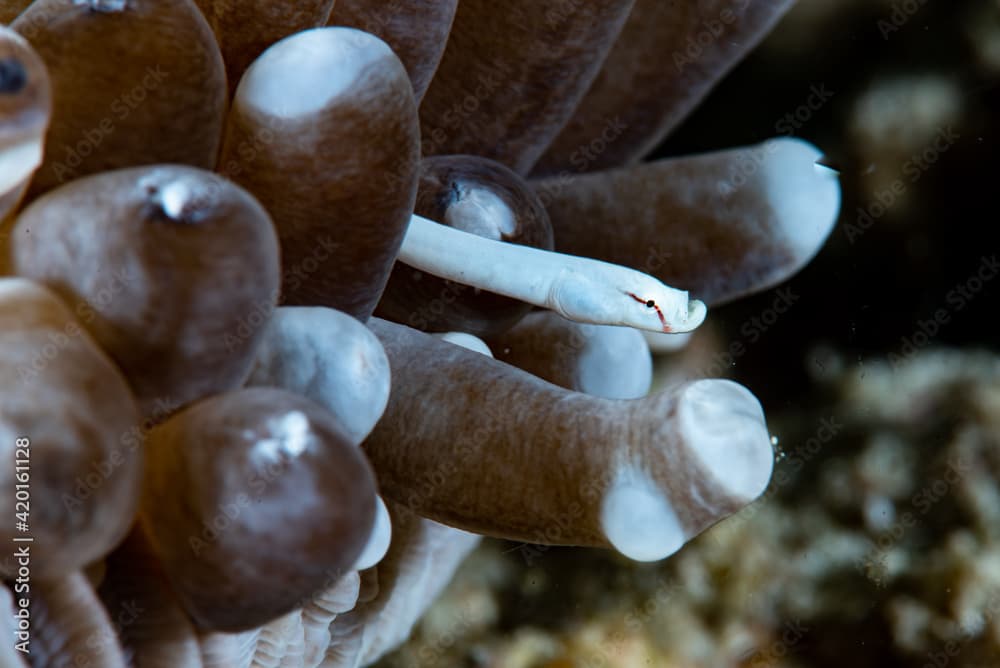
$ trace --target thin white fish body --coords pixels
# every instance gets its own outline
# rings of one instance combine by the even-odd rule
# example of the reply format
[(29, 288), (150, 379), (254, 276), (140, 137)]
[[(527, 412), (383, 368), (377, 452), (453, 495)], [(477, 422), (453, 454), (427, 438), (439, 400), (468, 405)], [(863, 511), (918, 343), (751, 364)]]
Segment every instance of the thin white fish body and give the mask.
[(704, 320), (706, 308), (702, 302), (689, 300), (687, 292), (674, 289), (641, 272), (604, 262), (491, 240), (445, 226), (418, 216), (412, 216), (398, 259), (414, 267), (443, 278), (483, 289), (552, 310), (569, 319), (590, 324), (626, 326), (653, 331), (685, 332), (695, 328)]

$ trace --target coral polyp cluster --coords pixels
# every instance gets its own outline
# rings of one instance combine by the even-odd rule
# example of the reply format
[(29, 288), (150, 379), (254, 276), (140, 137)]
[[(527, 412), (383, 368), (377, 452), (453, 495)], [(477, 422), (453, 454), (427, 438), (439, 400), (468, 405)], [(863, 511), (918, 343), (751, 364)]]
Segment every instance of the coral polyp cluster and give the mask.
[[(320, 0), (309, 2), (189, 0), (37, 0), (3, 17), (13, 22), (0, 30), (0, 376), (3, 508), (30, 494), (25, 522), (2, 530), (11, 540), (30, 537), (31, 596), (19, 596), (20, 563), (0, 563), (18, 645), (4, 656), (11, 665), (366, 666), (398, 645), (482, 534), (535, 543), (606, 547), (643, 562), (667, 558), (700, 532), (755, 500), (769, 483), (774, 454), (761, 406), (749, 389), (725, 380), (698, 379), (649, 395), (649, 344), (630, 327), (669, 337), (698, 328), (710, 306), (772, 286), (801, 268), (821, 247), (839, 211), (839, 182), (812, 145), (791, 138), (700, 156), (641, 163), (643, 157), (778, 18), (789, 2), (699, 3), (697, 8), (651, 0), (606, 0), (555, 7), (536, 2)], [(644, 48), (685, 49), (694, 37), (700, 53), (673, 68), (639, 55)], [(722, 31), (706, 43), (699, 32), (717, 23)]]

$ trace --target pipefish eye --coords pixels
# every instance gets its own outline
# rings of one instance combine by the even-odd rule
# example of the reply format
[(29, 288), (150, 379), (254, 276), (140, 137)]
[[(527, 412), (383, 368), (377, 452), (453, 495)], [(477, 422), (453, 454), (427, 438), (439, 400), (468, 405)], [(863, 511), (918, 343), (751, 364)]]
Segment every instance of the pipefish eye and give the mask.
[(650, 299), (645, 302), (646, 307), (649, 308), (655, 308), (656, 304), (654, 300)]

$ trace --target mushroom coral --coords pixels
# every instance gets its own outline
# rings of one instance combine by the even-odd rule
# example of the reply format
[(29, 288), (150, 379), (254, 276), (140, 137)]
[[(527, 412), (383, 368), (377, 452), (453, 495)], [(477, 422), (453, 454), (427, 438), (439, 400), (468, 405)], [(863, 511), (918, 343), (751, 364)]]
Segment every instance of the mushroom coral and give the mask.
[[(42, 660), (109, 666), (353, 666), (370, 664), (400, 643), (482, 534), (540, 543), (607, 547), (638, 560), (660, 560), (764, 492), (774, 457), (761, 406), (748, 389), (724, 380), (696, 380), (648, 396), (650, 348), (634, 328), (671, 336), (697, 328), (712, 305), (785, 281), (819, 250), (839, 212), (839, 184), (814, 147), (788, 137), (737, 150), (642, 163), (641, 159), (788, 8), (790, 1), (669, 3), (650, 0), (580, 2), (365, 0), (239, 3), (205, 0), (35, 0), (0, 35), (0, 256), (3, 314), (0, 448), (11, 464), (16, 443), (32, 442), (32, 531), (60, 525), (61, 536), (33, 545), (39, 566), (29, 607)], [(66, 495), (84, 495), (77, 503), (115, 521), (57, 523)], [(17, 476), (4, 474), (4, 504), (13, 504)]]

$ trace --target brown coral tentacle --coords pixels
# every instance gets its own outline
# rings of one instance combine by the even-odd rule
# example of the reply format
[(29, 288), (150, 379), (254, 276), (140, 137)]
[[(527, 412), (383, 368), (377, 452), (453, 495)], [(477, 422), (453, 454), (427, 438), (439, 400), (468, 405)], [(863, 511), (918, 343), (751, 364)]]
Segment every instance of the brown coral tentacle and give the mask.
[[(365, 603), (360, 602), (356, 610), (337, 618), (331, 627), (332, 645), (327, 655), (330, 666), (371, 665), (406, 640), (416, 623), (445, 587), (462, 561), (480, 543), (480, 537), (421, 517), (401, 506), (390, 504), (394, 533), (389, 552), (378, 567), (379, 597)], [(347, 648), (353, 648), (357, 656), (351, 661), (343, 661)]]
[(108, 170), (155, 163), (185, 164), (206, 169), (213, 167), (221, 139), (226, 99), (223, 60), (209, 26), (192, 0), (134, 0), (112, 3), (37, 0), (12, 23), (12, 27), (28, 39), (46, 64), (52, 80), (54, 107), (44, 160), (28, 190), (31, 198), (76, 178)]
[(360, 592), (361, 580), (359, 572), (353, 571), (344, 575), (329, 587), (321, 591), (302, 608), (301, 615), (304, 631), (304, 665), (310, 668), (320, 665), (331, 643), (330, 626), (338, 616), (353, 609), (357, 603)]
[[(37, 578), (57, 578), (105, 556), (128, 531), (138, 507), (144, 452), (130, 439), (139, 421), (135, 402), (121, 373), (52, 291), (24, 278), (1, 278), (0, 283), (0, 387), (4, 388), (0, 425), (0, 453), (5, 463), (0, 469), (0, 492), (10, 513), (23, 512), (20, 528), (13, 518), (0, 529), (0, 539), (10, 546), (27, 535), (43, 548), (32, 550), (31, 575)], [(14, 575), (18, 565), (4, 563), (0, 568), (2, 575)]]
[(141, 527), (136, 525), (126, 539), (106, 560), (106, 573), (98, 591), (107, 610), (131, 611), (132, 616), (118, 628), (122, 642), (133, 664), (147, 668), (202, 668), (199, 640), (193, 625), (181, 609), (169, 587), (166, 576)]
[(30, 659), (34, 666), (86, 665), (96, 668), (126, 668), (126, 657), (118, 641), (114, 624), (84, 575), (77, 571), (59, 578), (32, 582), (31, 605), (33, 628)]
[(522, 174), (529, 170), (571, 115), (592, 82), (633, 6), (633, 0), (600, 0), (588, 2), (551, 3), (534, 0), (511, 0), (499, 7), (489, 0), (461, 0), (445, 53), (420, 108), (424, 155), (453, 154), (474, 154), (496, 160)]
[(431, 83), (445, 49), (458, 5), (458, 0), (394, 0), (388, 3), (381, 0), (338, 0), (330, 17), (329, 25), (353, 27), (378, 36), (388, 44), (406, 67), (414, 90), (414, 97), (419, 104)]
[(257, 340), (277, 301), (280, 271), (277, 238), (268, 214), (249, 194), (216, 174), (189, 167), (168, 164), (107, 172), (75, 181), (41, 197), (21, 213), (13, 233), (14, 271), (49, 285), (71, 305), (90, 333), (124, 371), (146, 416), (168, 412), (195, 399), (239, 386), (249, 373)]
[(285, 306), (277, 308), (264, 330), (247, 386), (255, 387), (262, 386), (279, 387), (313, 400), (331, 412), (345, 429), (352, 442), (359, 444), (370, 432), (384, 411), (390, 389), (389, 366), (380, 342), (364, 325), (345, 313), (324, 307), (296, 307)]
[(336, 0), (297, 0), (293, 3), (270, 0), (194, 0), (203, 13), (217, 40), (224, 61), (230, 96), (235, 90), (243, 74), (253, 61), (268, 47), (285, 37), (304, 30), (324, 25)]
[(203, 668), (251, 668), (256, 647), (261, 631), (260, 627), (246, 631), (235, 633), (218, 632), (206, 633), (199, 636), (199, 646)]
[(415, 100), (406, 70), (384, 42), (373, 36), (351, 28), (318, 28), (289, 37), (268, 49), (246, 72), (237, 91), (228, 122), (219, 170), (257, 196), (273, 218), (279, 234), (285, 271), (282, 298), (286, 304), (329, 306), (364, 320), (372, 313), (385, 285), (408, 224), (416, 194), (419, 153), (419, 130)]
[[(140, 521), (184, 610), (201, 630), (240, 631), (260, 626), (296, 609), (330, 582), (331, 574), (347, 572), (361, 554), (376, 522), (375, 479), (364, 457), (330, 413), (308, 400), (275, 388), (250, 388), (206, 399), (179, 412), (150, 433)], [(183, 496), (174, 493), (179, 488), (186, 490)]]
[(601, 397), (620, 399), (632, 399), (644, 396), (649, 392), (652, 379), (652, 361), (650, 351), (642, 332), (630, 328), (592, 325), (570, 321), (552, 312), (541, 311), (530, 314), (508, 331), (489, 338), (487, 342), (496, 359), (515, 366), (560, 387)]
[(7, 586), (0, 584), (0, 633), (9, 640), (0, 646), (0, 664), (12, 668), (28, 668), (24, 655), (29, 651), (30, 645), (18, 645), (30, 639), (30, 630), (18, 630), (18, 622), (15, 616), (14, 598), (11, 591)]
[(553, 222), (557, 251), (588, 256), (642, 270), (672, 285), (687, 289), (713, 305), (774, 286), (799, 270), (817, 253), (835, 224), (840, 206), (840, 185), (835, 171), (815, 163), (822, 155), (814, 146), (797, 139), (783, 138), (748, 147), (677, 158), (563, 179), (558, 177), (534, 182)]
[(736, 3), (725, 0), (700, 0), (696, 2), (669, 2), (662, 0), (636, 0), (635, 6), (596, 79), (570, 120), (534, 168), (534, 176), (572, 174), (607, 169), (636, 162), (651, 152), (709, 92), (716, 83), (762, 39), (795, 0), (758, 0)]
[(377, 471), (383, 495), (434, 520), (466, 530), (528, 542), (613, 547), (636, 560), (654, 560), (670, 555), (699, 532), (748, 504), (766, 488), (773, 464), (773, 453), (759, 402), (743, 387), (728, 381), (696, 381), (647, 398), (626, 401), (599, 398), (566, 391), (517, 369), (411, 329), (376, 319), (370, 325), (384, 344), (391, 365), (393, 386), (386, 414), (363, 446)]

